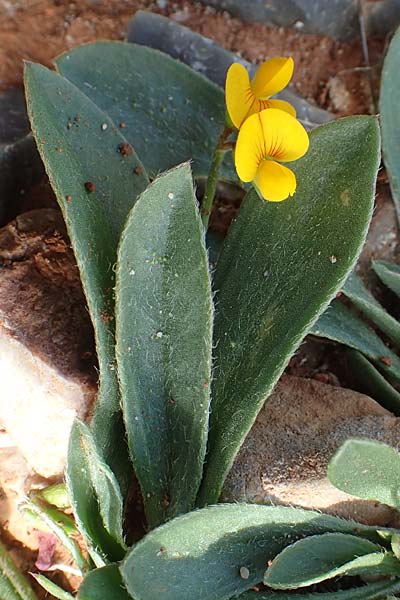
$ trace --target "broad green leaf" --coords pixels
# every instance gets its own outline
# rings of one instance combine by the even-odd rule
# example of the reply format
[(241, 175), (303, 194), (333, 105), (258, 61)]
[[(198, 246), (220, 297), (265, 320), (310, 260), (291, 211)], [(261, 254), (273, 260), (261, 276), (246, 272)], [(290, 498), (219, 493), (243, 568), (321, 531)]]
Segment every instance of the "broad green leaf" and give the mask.
[(387, 312), (383, 307), (373, 296), (367, 289), (360, 278), (353, 272), (346, 281), (342, 289), (343, 293), (351, 300), (356, 307), (360, 310), (383, 332), (398, 346), (400, 346), (400, 323)]
[(395, 264), (389, 263), (385, 261), (373, 261), (373, 267), (374, 271), (383, 283), (398, 296), (400, 296), (400, 266)]
[(148, 534), (130, 550), (121, 567), (122, 575), (129, 593), (137, 600), (147, 600), (152, 597), (169, 600), (226, 600), (251, 588), (262, 580), (267, 562), (272, 559), (287, 546), (303, 536), (336, 531), (353, 534), (357, 529), (360, 534), (376, 542), (379, 538), (373, 529), (331, 516), (299, 509), (246, 504), (222, 504), (189, 513), (175, 519)]
[(113, 564), (90, 572), (85, 578), (79, 589), (78, 596), (78, 600), (131, 600), (131, 597), (126, 590), (123, 584), (121, 575), (117, 565)]
[[(134, 146), (150, 175), (155, 175), (187, 160), (193, 160), (193, 172), (195, 177), (208, 175), (212, 153), (220, 131), (225, 124), (225, 101), (223, 91), (207, 79), (182, 63), (159, 51), (139, 45), (117, 42), (97, 42), (77, 48), (62, 55), (56, 60), (56, 65), (61, 74), (75, 84), (109, 115), (116, 125), (124, 124), (123, 133)], [(221, 177), (238, 181), (229, 156)]]
[(129, 485), (130, 476), (119, 408), (118, 385), (115, 369), (114, 334), (114, 309), (113, 290), (115, 283), (113, 267), (116, 261), (118, 243), (125, 220), (137, 197), (146, 187), (148, 179), (135, 153), (108, 116), (72, 84), (55, 73), (39, 65), (26, 64), (25, 77), (28, 111), (35, 139), (51, 183), (64, 216), (80, 272), (95, 332), (100, 372), (100, 389), (93, 424), (96, 440), (107, 462), (117, 475), (124, 493)]
[(327, 474), (330, 481), (334, 486), (347, 493), (360, 498), (379, 501), (400, 510), (400, 454), (393, 448), (385, 444), (370, 440), (353, 439), (345, 442), (334, 455), (329, 465)]
[(256, 592), (252, 591), (246, 592), (240, 596), (240, 600), (333, 600), (390, 600), (386, 597), (390, 594), (400, 592), (400, 580), (390, 581), (385, 580), (367, 584), (360, 587), (337, 591), (321, 593), (310, 592), (302, 594), (293, 595), (293, 593), (287, 592)]
[(212, 326), (212, 298), (203, 230), (196, 202), (190, 168), (187, 163), (160, 176), (142, 195), (132, 211), (122, 236), (118, 257), (116, 297), (117, 360), (122, 394), (122, 404), (132, 459), (142, 490), (149, 524), (152, 528), (167, 519), (192, 509), (200, 483), (207, 440), (211, 370)]
[(76, 420), (71, 431), (69, 443), (67, 469), (67, 483), (77, 521), (80, 529), (85, 536), (89, 544), (109, 560), (120, 560), (125, 553), (122, 528), (123, 516), (123, 506), (121, 494), (115, 477), (108, 465), (104, 463), (99, 453), (92, 435), (88, 427), (80, 421)]
[(298, 188), (294, 197), (280, 203), (263, 202), (253, 190), (246, 196), (238, 216), (228, 232), (215, 272), (216, 308), (214, 343), (215, 349), (209, 441), (205, 477), (198, 503), (203, 504), (217, 501), (225, 478), (240, 447), (259, 411), (298, 345), (341, 287), (351, 270), (364, 242), (372, 211), (375, 181), (379, 162), (379, 131), (376, 119), (369, 117), (356, 117), (336, 121), (311, 132), (309, 152), (295, 166)]
[(384, 377), (365, 356), (359, 352), (354, 350), (348, 349), (346, 355), (347, 361), (352, 373), (352, 376), (356, 378), (358, 384), (361, 390), (377, 401), (382, 406), (396, 415), (400, 417), (400, 394)]
[(61, 588), (48, 578), (41, 574), (31, 573), (31, 575), (42, 588), (51, 595), (51, 598), (56, 598), (59, 600), (74, 600), (74, 596), (69, 593)]
[(367, 540), (349, 534), (337, 533), (327, 533), (322, 535), (309, 536), (285, 548), (272, 562), (265, 572), (264, 584), (274, 589), (294, 589), (309, 586), (335, 577), (346, 576), (353, 576), (365, 574), (372, 575), (387, 575), (400, 574), (400, 563), (392, 553), (385, 553), (382, 547)]
[(0, 541), (0, 598), (3, 600), (38, 600), (38, 599), (30, 584), (15, 565), (8, 552), (5, 546)]
[(320, 337), (324, 337), (336, 342), (344, 344), (360, 352), (369, 359), (387, 375), (400, 381), (400, 359), (390, 350), (373, 330), (339, 300), (333, 300), (328, 308), (320, 317), (311, 329), (311, 333)]
[(392, 39), (384, 61), (381, 77), (380, 107), (380, 117), (382, 133), (383, 156), (385, 164), (389, 177), (392, 193), (398, 216), (400, 215), (400, 139), (399, 135), (400, 127), (400, 114), (398, 108), (398, 99), (400, 96), (400, 75), (399, 71), (400, 59), (400, 30), (398, 30)]

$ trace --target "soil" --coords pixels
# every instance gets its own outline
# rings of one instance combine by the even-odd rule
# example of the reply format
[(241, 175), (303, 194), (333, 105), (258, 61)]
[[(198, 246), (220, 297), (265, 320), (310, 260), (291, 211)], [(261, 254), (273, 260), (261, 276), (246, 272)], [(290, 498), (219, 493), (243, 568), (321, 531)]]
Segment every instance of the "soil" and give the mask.
[[(22, 85), (24, 59), (51, 66), (53, 57), (78, 45), (100, 39), (123, 40), (126, 33), (127, 24), (137, 10), (150, 10), (169, 17), (201, 34), (205, 35), (252, 62), (258, 63), (270, 56), (289, 55), (295, 59), (295, 70), (292, 85), (295, 90), (311, 102), (340, 116), (376, 112), (374, 102), (378, 94), (378, 83), (383, 53), (387, 39), (368, 39), (370, 68), (366, 68), (361, 42), (341, 43), (320, 35), (303, 34), (301, 31), (246, 23), (193, 2), (181, 1), (176, 2), (139, 0), (82, 0), (78, 2), (68, 2), (64, 0), (0, 0), (0, 91)], [(307, 341), (290, 363), (288, 373), (304, 377), (314, 377), (322, 381), (340, 385), (333, 365), (338, 363), (338, 350), (332, 351), (320, 342)], [(241, 194), (236, 190), (221, 189), (211, 227), (223, 234), (241, 201)], [(23, 210), (41, 207), (57, 207), (48, 182), (41, 182), (25, 197)], [(34, 570), (35, 555), (29, 550), (24, 550), (10, 539), (5, 539), (25, 571)]]

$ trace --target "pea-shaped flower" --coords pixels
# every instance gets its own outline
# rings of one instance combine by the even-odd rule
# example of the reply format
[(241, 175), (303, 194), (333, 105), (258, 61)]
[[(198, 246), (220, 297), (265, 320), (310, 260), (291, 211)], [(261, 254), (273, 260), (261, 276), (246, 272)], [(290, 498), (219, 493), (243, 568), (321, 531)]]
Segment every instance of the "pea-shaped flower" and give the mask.
[(296, 189), (296, 177), (290, 169), (279, 163), (294, 161), (300, 158), (307, 152), (309, 145), (309, 137), (303, 126), (291, 115), (279, 109), (271, 108), (252, 115), (246, 120), (239, 131), (235, 152), (235, 164), (238, 175), (242, 181), (253, 183), (261, 197), (272, 202), (279, 202), (294, 194)]
[(265, 61), (258, 69), (251, 82), (246, 67), (238, 63), (232, 64), (228, 70), (226, 80), (226, 101), (228, 114), (234, 126), (239, 129), (245, 120), (253, 114), (268, 108), (277, 108), (287, 112), (295, 117), (297, 112), (290, 103), (277, 99), (269, 99), (274, 95), (279, 92), (287, 86), (292, 76), (294, 67), (293, 59), (277, 57)]

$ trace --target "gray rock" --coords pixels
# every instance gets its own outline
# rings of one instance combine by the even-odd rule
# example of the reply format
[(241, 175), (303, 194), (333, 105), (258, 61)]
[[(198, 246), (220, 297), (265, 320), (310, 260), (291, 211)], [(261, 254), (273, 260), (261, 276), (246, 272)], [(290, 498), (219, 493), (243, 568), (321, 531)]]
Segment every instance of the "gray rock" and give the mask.
[(200, 0), (204, 4), (210, 5), (219, 10), (224, 10), (246, 21), (253, 21), (287, 27), (298, 27), (305, 32), (326, 34), (336, 39), (347, 40), (359, 35), (358, 0), (254, 0), (245, 2), (241, 0)]
[(41, 209), (25, 213), (0, 230), (0, 378), (2, 387), (0, 397), (0, 422), (35, 472), (46, 478), (61, 476), (64, 470), (70, 428), (75, 417), (86, 418), (96, 394), (96, 376), (93, 364), (94, 353), (93, 334), (82, 290), (78, 271), (60, 213), (52, 209)]
[(364, 2), (364, 12), (367, 32), (372, 35), (383, 37), (392, 32), (400, 25), (400, 0), (382, 0), (377, 2), (372, 0)]
[[(128, 25), (127, 41), (152, 47), (168, 54), (174, 58), (182, 61), (220, 86), (224, 86), (227, 69), (234, 62), (239, 62), (247, 67), (251, 74), (255, 73), (256, 67), (223, 48), (208, 38), (197, 33), (169, 19), (150, 12), (138, 11)], [(330, 113), (314, 106), (290, 90), (285, 90), (276, 96), (292, 103), (296, 108), (299, 118), (311, 127), (328, 121), (334, 118)]]
[(41, 179), (44, 174), (44, 169), (33, 139), (30, 133), (30, 128), (27, 116), (23, 92), (18, 89), (13, 89), (0, 94), (0, 227), (18, 214), (21, 201), (21, 197), (30, 186)]
[(400, 419), (393, 416), (368, 397), (353, 391), (306, 379), (284, 376), (266, 402), (244, 444), (225, 483), (222, 497), (223, 501), (241, 501), (299, 506), (304, 508), (320, 510), (370, 524), (385, 526), (389, 525), (398, 526), (398, 512), (372, 501), (359, 500), (336, 489), (329, 482), (326, 476), (327, 465), (337, 448), (347, 439), (352, 437), (377, 439), (398, 448), (400, 444)]

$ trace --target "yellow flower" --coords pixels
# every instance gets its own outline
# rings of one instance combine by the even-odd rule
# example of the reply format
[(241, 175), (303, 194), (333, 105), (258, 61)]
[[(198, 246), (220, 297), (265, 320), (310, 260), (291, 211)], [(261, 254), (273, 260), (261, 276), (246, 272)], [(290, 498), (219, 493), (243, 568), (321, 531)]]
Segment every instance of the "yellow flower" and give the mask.
[(276, 108), (287, 112), (295, 117), (296, 112), (293, 106), (286, 101), (269, 98), (279, 92), (287, 86), (293, 74), (294, 63), (292, 58), (278, 58), (270, 58), (260, 66), (251, 82), (246, 68), (238, 63), (232, 64), (228, 70), (226, 81), (226, 103), (229, 116), (235, 127), (239, 129), (245, 120), (253, 114), (268, 108)]
[(239, 131), (235, 152), (235, 166), (240, 179), (245, 182), (252, 182), (262, 197), (266, 200), (274, 202), (279, 202), (294, 194), (296, 189), (296, 179), (294, 173), (288, 168), (278, 163), (297, 160), (307, 152), (309, 145), (309, 138), (305, 129), (293, 116), (279, 109), (271, 108), (252, 115), (246, 120)]

